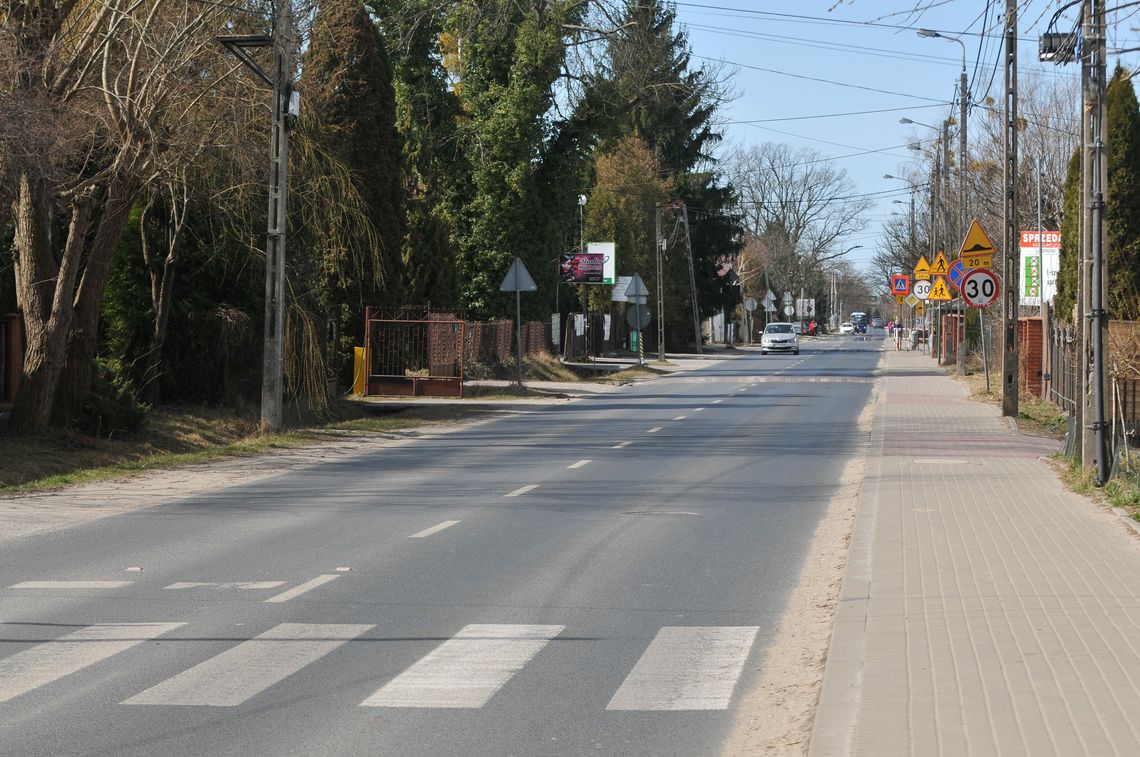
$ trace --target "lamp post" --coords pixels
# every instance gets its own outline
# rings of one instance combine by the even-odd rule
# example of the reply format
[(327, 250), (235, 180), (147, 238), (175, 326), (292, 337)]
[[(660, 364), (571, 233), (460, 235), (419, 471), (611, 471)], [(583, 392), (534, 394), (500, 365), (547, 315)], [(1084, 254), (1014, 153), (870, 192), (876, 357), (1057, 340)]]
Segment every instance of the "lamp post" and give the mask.
[[(959, 236), (964, 239), (970, 219), (967, 206), (967, 187), (968, 153), (967, 127), (969, 94), (966, 66), (966, 44), (958, 37), (945, 36), (936, 31), (927, 29), (918, 29), (917, 33), (919, 37), (943, 39), (958, 44), (962, 52), (962, 66), (958, 83), (959, 97), (959, 154), (958, 158), (959, 206)], [(959, 375), (965, 375), (965, 307), (962, 306), (961, 321), (958, 327), (957, 367)]]
[(958, 44), (962, 50), (962, 66), (958, 83), (959, 95), (959, 158), (958, 170), (959, 192), (959, 233), (964, 236), (970, 219), (967, 210), (967, 190), (966, 173), (968, 169), (967, 140), (967, 125), (969, 94), (966, 66), (966, 49), (965, 44), (960, 38), (946, 36), (936, 31), (927, 29), (917, 29), (918, 36), (926, 38), (939, 38)]

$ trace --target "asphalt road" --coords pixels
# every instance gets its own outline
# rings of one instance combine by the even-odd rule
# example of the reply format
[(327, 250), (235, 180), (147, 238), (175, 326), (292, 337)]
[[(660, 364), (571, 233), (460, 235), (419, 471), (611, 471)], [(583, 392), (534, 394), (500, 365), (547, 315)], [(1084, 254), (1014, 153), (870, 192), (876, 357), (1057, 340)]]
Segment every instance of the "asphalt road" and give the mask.
[(800, 357), (738, 352), (698, 369), (561, 405), (544, 407), (240, 486), (9, 543), (0, 552), (0, 755), (708, 755), (717, 753), (750, 686), (844, 465), (867, 442), (856, 421), (869, 396), (881, 338), (808, 340)]

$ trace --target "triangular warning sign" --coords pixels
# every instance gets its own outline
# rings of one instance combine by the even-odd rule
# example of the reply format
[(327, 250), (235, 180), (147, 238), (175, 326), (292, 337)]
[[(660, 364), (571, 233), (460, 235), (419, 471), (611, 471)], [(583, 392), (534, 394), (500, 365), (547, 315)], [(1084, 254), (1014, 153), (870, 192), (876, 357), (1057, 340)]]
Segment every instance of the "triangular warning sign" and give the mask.
[(993, 241), (977, 219), (973, 219), (958, 254), (959, 258), (974, 256), (994, 255), (996, 251)]
[(948, 260), (944, 252), (940, 250), (937, 254), (934, 261), (930, 267), (930, 273), (934, 275), (943, 275), (948, 272), (950, 265)]
[(520, 258), (516, 257), (513, 262), (507, 274), (504, 278), (500, 286), (500, 291), (505, 292), (532, 292), (537, 290), (537, 286)]
[(931, 301), (949, 301), (953, 299), (945, 277), (939, 275), (933, 276), (933, 283), (927, 299)]
[(914, 278), (918, 280), (930, 279), (931, 266), (924, 255), (919, 257), (919, 259), (914, 268)]

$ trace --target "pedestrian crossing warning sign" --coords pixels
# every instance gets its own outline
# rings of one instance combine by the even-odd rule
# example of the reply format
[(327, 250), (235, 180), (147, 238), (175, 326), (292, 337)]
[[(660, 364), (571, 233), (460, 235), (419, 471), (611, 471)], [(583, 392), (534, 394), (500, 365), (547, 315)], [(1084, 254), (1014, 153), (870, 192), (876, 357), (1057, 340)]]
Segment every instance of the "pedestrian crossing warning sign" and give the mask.
[(946, 278), (940, 274), (933, 277), (933, 283), (927, 299), (930, 301), (949, 301), (953, 299)]
[(914, 278), (917, 280), (929, 280), (931, 273), (931, 266), (924, 255), (919, 257), (919, 259), (914, 268)]
[(940, 250), (937, 254), (934, 261), (930, 267), (930, 273), (935, 276), (940, 275), (944, 275), (948, 273), (950, 265), (948, 260), (944, 252)]
[(992, 258), (996, 251), (993, 241), (977, 219), (974, 219), (971, 224), (960, 249), (958, 257), (964, 260), (966, 268), (989, 268), (992, 264)]

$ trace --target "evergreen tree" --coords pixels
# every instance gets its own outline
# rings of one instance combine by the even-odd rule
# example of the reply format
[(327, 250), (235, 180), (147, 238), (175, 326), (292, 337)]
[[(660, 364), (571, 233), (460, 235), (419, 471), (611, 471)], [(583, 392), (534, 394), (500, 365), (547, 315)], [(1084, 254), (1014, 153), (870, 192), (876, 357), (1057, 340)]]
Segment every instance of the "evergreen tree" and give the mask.
[(1080, 254), (1081, 178), (1081, 151), (1079, 147), (1073, 154), (1069, 162), (1065, 184), (1061, 232), (1062, 236), (1056, 294), (1054, 302), (1055, 316), (1058, 320), (1066, 322), (1071, 321), (1078, 294), (1078, 274)]
[(1106, 147), (1107, 176), (1105, 222), (1105, 273), (1107, 277), (1107, 309), (1110, 319), (1140, 320), (1140, 110), (1130, 74), (1118, 65), (1107, 90)]
[[(610, 101), (613, 120), (602, 136), (606, 144), (635, 134), (646, 143), (659, 162), (663, 175), (673, 184), (680, 200), (688, 207), (699, 309), (705, 316), (740, 302), (740, 289), (733, 280), (732, 263), (741, 246), (740, 223), (729, 211), (735, 195), (730, 187), (719, 184), (711, 149), (721, 138), (710, 125), (721, 95), (719, 82), (705, 69), (690, 69), (691, 55), (685, 33), (676, 29), (675, 4), (658, 0), (628, 0), (620, 24), (621, 32), (611, 36), (597, 77), (591, 82), (588, 100)], [(680, 325), (689, 321), (688, 312), (673, 311), (673, 301), (667, 304)], [(683, 289), (689, 292), (687, 264), (681, 271)], [(637, 187), (637, 179), (631, 178), (629, 184)], [(691, 309), (686, 293), (685, 308)]]
[[(578, 21), (586, 6), (576, 0), (462, 0), (454, 4), (447, 29), (457, 41), (458, 90), (462, 107), (460, 124), (461, 143), (472, 164), (470, 183), (472, 194), (462, 213), (458, 268), (464, 304), (470, 316), (478, 318), (509, 313), (509, 299), (497, 289), (514, 256), (522, 258), (542, 291), (553, 292), (554, 268), (552, 260), (564, 240), (552, 238), (549, 207), (542, 183), (557, 179), (544, 171), (550, 158), (549, 147), (558, 143), (558, 125), (551, 120), (555, 86), (566, 54), (565, 29)], [(548, 312), (543, 298), (523, 298), (529, 318)]]
[(331, 305), (348, 304), (359, 322), (364, 305), (400, 303), (404, 215), (402, 152), (395, 124), (395, 101), (390, 63), (380, 33), (362, 4), (349, 0), (323, 0), (314, 19), (310, 45), (305, 57), (303, 75), (307, 109), (319, 114), (317, 139), (334, 157), (348, 168), (377, 233), (381, 249), (379, 270), (356, 270), (343, 259), (327, 261), (325, 276)]
[(452, 90), (439, 45), (446, 18), (445, 6), (434, 0), (372, 0), (367, 5), (376, 14), (393, 63), (396, 104), (396, 123), (404, 148), (403, 177), (407, 214), (403, 256), (405, 301), (410, 304), (430, 304), (447, 307), (460, 304), (455, 251), (457, 217), (465, 196), (470, 170), (456, 133), (460, 102)]

